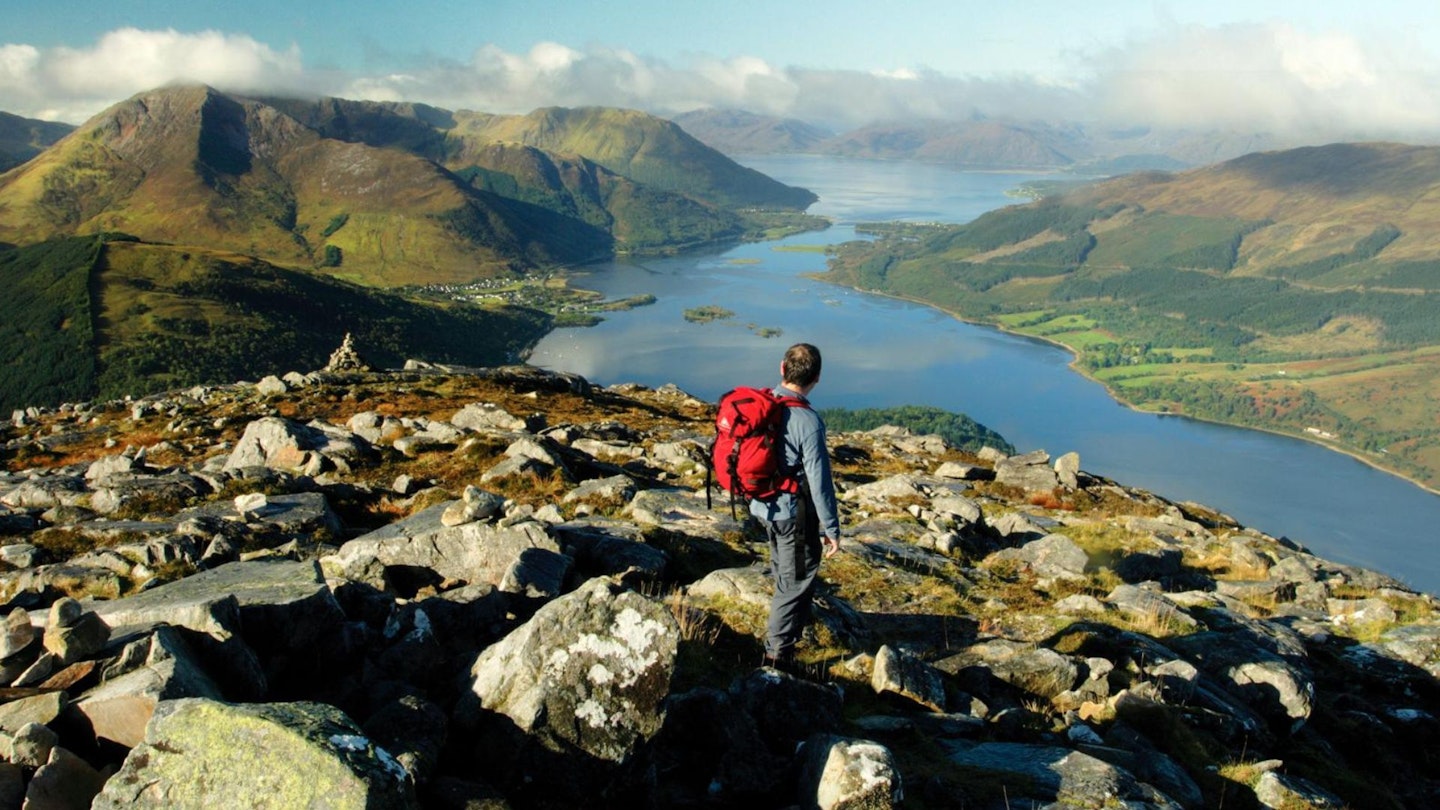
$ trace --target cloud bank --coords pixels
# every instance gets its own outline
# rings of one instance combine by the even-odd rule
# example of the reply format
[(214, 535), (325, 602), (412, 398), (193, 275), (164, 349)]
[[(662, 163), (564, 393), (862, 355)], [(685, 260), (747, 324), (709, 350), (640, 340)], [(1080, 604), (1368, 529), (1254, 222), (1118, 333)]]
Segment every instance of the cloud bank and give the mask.
[(1310, 139), (1376, 137), (1433, 141), (1440, 137), (1440, 62), (1406, 41), (1367, 40), (1348, 33), (1316, 33), (1273, 23), (1213, 27), (1174, 27), (1101, 51), (1069, 55), (1074, 66), (1063, 76), (956, 77), (920, 67), (883, 74), (776, 66), (756, 57), (696, 58), (680, 66), (619, 49), (594, 46), (582, 51), (559, 43), (541, 43), (520, 54), (489, 45), (478, 48), (468, 61), (434, 61), (406, 72), (358, 73), (307, 69), (298, 49), (277, 50), (244, 35), (122, 29), (106, 34), (91, 47), (42, 49), (26, 44), (0, 44), (0, 110), (29, 117), (78, 122), (125, 97), (174, 81), (198, 81), (235, 91), (332, 95), (358, 99), (418, 101), (446, 108), (512, 113), (544, 106), (620, 105), (670, 115), (702, 107), (738, 108), (846, 129), (880, 121), (990, 118), (1076, 122), (1108, 126), (1261, 132)]

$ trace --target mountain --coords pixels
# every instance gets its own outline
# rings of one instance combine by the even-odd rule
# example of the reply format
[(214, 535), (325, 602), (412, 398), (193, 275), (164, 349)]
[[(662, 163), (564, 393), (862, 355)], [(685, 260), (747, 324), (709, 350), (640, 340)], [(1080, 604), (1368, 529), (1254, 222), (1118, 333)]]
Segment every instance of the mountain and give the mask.
[(0, 409), (118, 396), (254, 376), (276, 364), (318, 370), (348, 332), (367, 347), (372, 361), (395, 367), (416, 353), (446, 362), (481, 365), (514, 361), (550, 328), (551, 317), (537, 311), (514, 307), (485, 308), (418, 301), (314, 273), (286, 269), (249, 257), (215, 249), (141, 243), (133, 238), (70, 237), (0, 251), (0, 283), (9, 293), (0, 300)]
[(987, 119), (878, 122), (839, 132), (799, 120), (761, 115), (739, 110), (716, 110), (707, 108), (679, 114), (673, 119), (702, 142), (728, 154), (812, 153), (886, 160), (915, 160), (966, 169), (1059, 170), (1092, 176), (1106, 176), (1144, 170), (1177, 170), (1216, 163), (1250, 153), (1285, 148), (1284, 140), (1271, 134), (1224, 131), (1169, 130), (1149, 127), (1114, 129), (1078, 123)]
[(795, 119), (760, 115), (740, 110), (705, 108), (674, 116), (672, 120), (699, 141), (727, 155), (790, 153), (812, 153), (820, 144), (833, 135), (832, 131)]
[(823, 144), (823, 153), (850, 157), (895, 160), (915, 160), (971, 168), (1002, 167), (1020, 169), (1049, 169), (1070, 167), (1077, 160), (1060, 149), (1067, 145), (1033, 128), (991, 121), (962, 122), (936, 122), (914, 125), (879, 124), (865, 127), (836, 136)]
[(243, 253), (288, 266), (315, 268), (376, 285), (461, 282), (522, 268), (593, 260), (611, 252), (610, 235), (538, 207), (474, 189), (430, 160), (395, 149), (382, 149), (326, 138), (273, 107), (199, 86), (168, 88), (136, 96), (100, 114), (25, 165), (0, 177), (0, 240), (22, 243), (76, 234), (122, 231), (147, 241), (194, 245)]
[(589, 107), (575, 109), (545, 108), (517, 117), (468, 112), (456, 113), (457, 124), (449, 136), (463, 140), (514, 142), (558, 153), (582, 155), (609, 170), (655, 188), (687, 195), (717, 206), (803, 210), (815, 201), (815, 195), (807, 190), (787, 186), (753, 170), (741, 166), (692, 137), (673, 122), (636, 111)]
[(1363, 142), (1260, 153), (1181, 173), (1142, 172), (1088, 185), (1035, 203), (993, 211), (962, 227), (890, 226), (875, 229), (890, 238), (845, 246), (832, 264), (833, 280), (928, 301), (968, 317), (1063, 343), (1077, 352), (1077, 365), (1107, 384), (1118, 399), (1149, 408), (1293, 433), (1334, 447), (1433, 487), (1440, 487), (1440, 435), (1430, 405), (1440, 373), (1440, 192), (1440, 148)]
[(540, 268), (589, 262), (623, 252), (667, 251), (747, 234), (770, 224), (750, 209), (804, 209), (815, 197), (744, 168), (688, 137), (673, 124), (639, 113), (615, 110), (551, 111), (515, 118), (454, 113), (423, 105), (321, 100), (257, 99), (227, 94), (202, 86), (175, 86), (140, 94), (96, 116), (25, 165), (0, 176), (0, 242), (26, 244), (54, 237), (111, 232), (129, 233), (145, 241), (195, 245), (247, 254), (281, 265), (317, 270), (375, 286), (457, 283)]
[(411, 152), (440, 164), (476, 189), (532, 204), (611, 233), (618, 251), (672, 249), (744, 235), (745, 226), (740, 217), (726, 208), (702, 203), (698, 199), (636, 182), (578, 154), (563, 154), (509, 141), (498, 141), (456, 133), (456, 114), (422, 105), (323, 99), (318, 100), (264, 99), (328, 138)]
[(5, 171), (30, 159), (63, 137), (75, 128), (70, 125), (24, 118), (0, 111), (0, 172)]

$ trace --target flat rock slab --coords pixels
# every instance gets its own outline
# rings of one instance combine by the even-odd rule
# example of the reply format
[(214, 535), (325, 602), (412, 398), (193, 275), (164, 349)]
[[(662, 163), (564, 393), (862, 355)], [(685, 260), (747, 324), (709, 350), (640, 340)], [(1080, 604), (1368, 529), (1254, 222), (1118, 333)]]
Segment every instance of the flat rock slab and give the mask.
[(343, 614), (315, 562), (256, 561), (228, 563), (129, 597), (92, 603), (90, 607), (111, 627), (146, 626), (164, 623), (186, 627), (202, 632), (233, 631), (238, 628), (216, 626), (216, 616), (225, 614), (221, 603), (231, 599), (236, 604), (246, 640), (258, 648), (281, 646), (299, 650), (344, 620)]

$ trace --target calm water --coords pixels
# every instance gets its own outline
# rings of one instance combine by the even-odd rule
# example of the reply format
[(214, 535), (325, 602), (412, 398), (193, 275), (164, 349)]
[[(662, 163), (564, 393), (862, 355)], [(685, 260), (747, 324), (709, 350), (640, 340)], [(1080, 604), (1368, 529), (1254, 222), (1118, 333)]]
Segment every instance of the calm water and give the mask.
[[(1103, 388), (1068, 369), (1069, 353), (1055, 347), (964, 323), (929, 308), (853, 291), (803, 277), (825, 268), (824, 255), (802, 248), (854, 239), (854, 222), (893, 219), (965, 222), (990, 209), (1017, 202), (1004, 193), (1035, 175), (957, 172), (929, 166), (810, 157), (758, 157), (742, 161), (782, 181), (814, 190), (822, 198), (811, 210), (838, 222), (826, 232), (682, 257), (601, 265), (579, 283), (616, 297), (648, 292), (657, 296), (657, 304), (614, 315), (595, 328), (557, 330), (541, 342), (530, 359), (537, 365), (579, 373), (600, 384), (636, 382), (654, 387), (670, 381), (698, 396), (713, 398), (733, 385), (775, 383), (781, 352), (794, 341), (812, 342), (824, 351), (825, 373), (812, 398), (818, 407), (861, 407), (922, 404), (963, 412), (998, 431), (1022, 451), (1042, 448), (1054, 455), (1076, 450), (1085, 470), (1171, 498), (1204, 503), (1269, 534), (1290, 537), (1323, 557), (1380, 570), (1426, 591), (1440, 593), (1440, 497), (1315, 444), (1263, 433), (1132, 411), (1115, 403)], [(735, 312), (735, 317), (706, 324), (686, 323), (684, 309), (717, 304)], [(767, 327), (784, 330), (779, 337), (764, 339), (756, 330)]]

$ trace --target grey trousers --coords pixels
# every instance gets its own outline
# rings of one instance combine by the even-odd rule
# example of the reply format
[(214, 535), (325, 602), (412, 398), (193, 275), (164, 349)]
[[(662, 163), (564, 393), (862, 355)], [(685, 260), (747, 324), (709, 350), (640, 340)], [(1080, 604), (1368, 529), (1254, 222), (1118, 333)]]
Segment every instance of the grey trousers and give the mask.
[(812, 597), (822, 556), (822, 545), (815, 511), (806, 498), (801, 496), (796, 519), (771, 522), (762, 520), (769, 542), (774, 589), (767, 626), (766, 655), (781, 659), (792, 654), (810, 617)]

